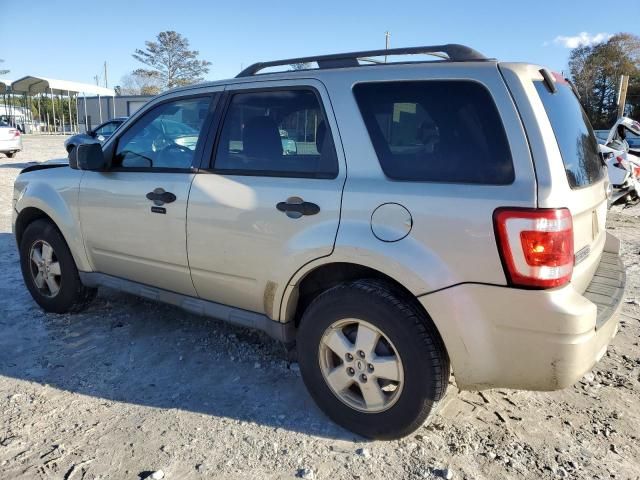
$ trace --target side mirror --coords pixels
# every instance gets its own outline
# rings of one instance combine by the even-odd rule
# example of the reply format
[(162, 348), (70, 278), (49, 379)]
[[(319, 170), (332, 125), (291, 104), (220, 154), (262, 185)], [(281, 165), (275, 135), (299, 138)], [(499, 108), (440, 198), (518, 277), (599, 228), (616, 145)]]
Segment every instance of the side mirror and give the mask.
[(96, 136), (96, 132), (92, 130), (90, 130), (86, 132), (87, 135), (93, 138), (97, 137)]
[(105, 157), (100, 144), (94, 143), (89, 144), (81, 144), (74, 148), (70, 156), (69, 161), (70, 167), (82, 170), (95, 171), (102, 171), (106, 169), (106, 164)]

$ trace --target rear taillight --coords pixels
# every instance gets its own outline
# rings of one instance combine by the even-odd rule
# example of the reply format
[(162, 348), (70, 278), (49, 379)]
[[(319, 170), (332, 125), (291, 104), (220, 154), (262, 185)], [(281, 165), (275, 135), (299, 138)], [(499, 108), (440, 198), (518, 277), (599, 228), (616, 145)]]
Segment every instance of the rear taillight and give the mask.
[(533, 209), (505, 208), (494, 211), (494, 225), (498, 246), (508, 280), (511, 285), (532, 288), (550, 288), (560, 286), (569, 282), (573, 273), (574, 255), (572, 217), (568, 209)]
[(21, 135), (19, 130), (15, 130), (14, 138), (16, 137), (20, 137), (20, 135)]
[(624, 160), (621, 156), (617, 156), (615, 160), (614, 166), (620, 169), (624, 169), (626, 170), (624, 163), (623, 164)]

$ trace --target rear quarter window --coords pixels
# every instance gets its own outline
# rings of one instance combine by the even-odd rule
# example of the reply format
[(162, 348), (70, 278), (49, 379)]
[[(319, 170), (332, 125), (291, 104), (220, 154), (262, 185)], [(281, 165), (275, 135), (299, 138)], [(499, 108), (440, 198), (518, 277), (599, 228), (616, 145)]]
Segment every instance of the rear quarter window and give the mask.
[(599, 154), (597, 139), (589, 121), (570, 85), (565, 82), (556, 82), (557, 91), (551, 94), (542, 81), (534, 81), (534, 85), (543, 104), (552, 127), (561, 155), (569, 185), (573, 188), (579, 188), (588, 186), (602, 179), (605, 172)]
[(500, 185), (513, 183), (514, 169), (510, 150), (498, 110), (487, 89), (479, 83), (468, 81), (439, 81), (361, 83), (354, 86), (354, 94), (382, 169), (389, 178), (404, 181), (414, 181)]

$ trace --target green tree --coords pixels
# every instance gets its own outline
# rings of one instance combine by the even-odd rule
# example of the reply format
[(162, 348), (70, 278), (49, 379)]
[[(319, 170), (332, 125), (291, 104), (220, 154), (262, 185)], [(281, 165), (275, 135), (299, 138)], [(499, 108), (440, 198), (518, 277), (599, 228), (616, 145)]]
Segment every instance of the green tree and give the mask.
[(199, 51), (190, 49), (189, 41), (180, 34), (174, 31), (165, 31), (158, 34), (156, 42), (150, 41), (145, 41), (145, 49), (136, 49), (133, 57), (152, 69), (139, 69), (134, 72), (140, 75), (147, 75), (151, 78), (160, 77), (163, 89), (192, 84), (203, 80), (203, 75), (209, 72), (210, 61), (198, 59)]
[(630, 78), (629, 86), (627, 94), (627, 110), (626, 115), (637, 120), (640, 120), (640, 76)]
[[(54, 115), (54, 105), (55, 109), (56, 125), (59, 127), (64, 116), (65, 125), (71, 122), (76, 123), (77, 117), (75, 99), (71, 99), (71, 105), (69, 105), (69, 99), (65, 97), (54, 96), (53, 103), (51, 98), (47, 96), (40, 96), (39, 102), (35, 96), (27, 105), (22, 104), (21, 106), (30, 106), (33, 118), (46, 122), (48, 118), (50, 124), (53, 125)], [(38, 110), (40, 113), (40, 118), (38, 118)]]
[[(594, 128), (610, 128), (617, 115), (617, 96), (621, 74), (628, 75), (633, 78), (640, 76), (640, 37), (627, 33), (619, 33), (610, 38), (607, 42), (590, 46), (581, 46), (570, 51), (569, 66), (573, 82), (581, 96), (581, 100)], [(631, 104), (631, 110), (638, 109)]]

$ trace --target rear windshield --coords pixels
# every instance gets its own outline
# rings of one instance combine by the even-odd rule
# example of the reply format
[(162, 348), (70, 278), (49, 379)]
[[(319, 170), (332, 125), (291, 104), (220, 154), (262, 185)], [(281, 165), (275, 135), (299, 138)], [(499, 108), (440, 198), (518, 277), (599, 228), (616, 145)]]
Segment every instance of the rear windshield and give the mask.
[(396, 180), (480, 184), (511, 184), (514, 179), (514, 169), (509, 146), (497, 107), (486, 88), (479, 83), (468, 81), (439, 81), (361, 83), (354, 87), (354, 94), (383, 171), (389, 177)]
[(556, 82), (557, 92), (551, 94), (542, 81), (533, 81), (543, 103), (555, 135), (561, 154), (569, 184), (573, 188), (580, 188), (593, 184), (602, 178), (605, 172), (599, 154), (597, 140), (590, 123), (576, 96), (568, 83)]

